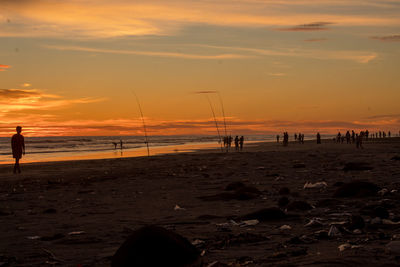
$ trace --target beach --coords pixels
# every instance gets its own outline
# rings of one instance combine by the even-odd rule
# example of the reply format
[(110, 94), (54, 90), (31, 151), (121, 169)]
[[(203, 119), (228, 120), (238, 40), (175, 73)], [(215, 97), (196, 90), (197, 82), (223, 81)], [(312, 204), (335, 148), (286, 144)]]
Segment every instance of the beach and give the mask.
[[(112, 256), (132, 231), (146, 225), (157, 225), (175, 232), (189, 240), (200, 251), (203, 265), (224, 266), (291, 266), (308, 265), (323, 266), (400, 265), (400, 137), (364, 142), (364, 149), (357, 149), (355, 144), (337, 144), (325, 139), (319, 146), (315, 141), (307, 141), (303, 144), (290, 142), (287, 147), (274, 143), (255, 143), (244, 147), (243, 151), (200, 150), (195, 152), (142, 157), (54, 162), (26, 163), (22, 160), (22, 174), (12, 174), (12, 165), (0, 165), (0, 262), (7, 266), (110, 266)], [(365, 190), (342, 188), (352, 181), (367, 181), (370, 187)], [(264, 215), (272, 208), (282, 211), (283, 216)]]

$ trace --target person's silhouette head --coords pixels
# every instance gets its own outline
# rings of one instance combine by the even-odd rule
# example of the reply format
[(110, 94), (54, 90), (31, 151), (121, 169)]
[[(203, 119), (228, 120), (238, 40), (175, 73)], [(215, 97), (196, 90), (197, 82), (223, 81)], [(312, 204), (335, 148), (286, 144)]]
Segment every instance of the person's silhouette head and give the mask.
[(20, 134), (22, 130), (22, 127), (21, 126), (17, 126), (16, 129), (17, 133)]

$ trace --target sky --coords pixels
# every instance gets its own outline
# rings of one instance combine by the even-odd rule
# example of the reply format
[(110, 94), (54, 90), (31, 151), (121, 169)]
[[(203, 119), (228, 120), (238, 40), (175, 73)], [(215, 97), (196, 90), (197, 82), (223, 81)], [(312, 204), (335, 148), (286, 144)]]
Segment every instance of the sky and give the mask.
[(15, 126), (22, 125), (25, 136), (100, 135), (143, 135), (140, 105), (150, 135), (216, 134), (213, 112), (222, 131), (224, 117), (228, 134), (274, 134), (283, 132), (332, 133), (349, 129), (389, 130), (397, 134), (400, 129), (399, 101), (400, 97), (399, 75), (400, 63), (400, 0), (222, 0), (116, 1), (94, 0), (0, 0), (0, 136), (8, 136), (15, 132)]

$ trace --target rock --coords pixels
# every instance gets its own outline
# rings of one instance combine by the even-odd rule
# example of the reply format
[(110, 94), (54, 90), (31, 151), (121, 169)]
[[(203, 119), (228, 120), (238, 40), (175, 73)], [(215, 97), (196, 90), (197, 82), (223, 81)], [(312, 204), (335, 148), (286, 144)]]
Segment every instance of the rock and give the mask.
[(313, 207), (308, 203), (304, 201), (293, 201), (287, 205), (287, 210), (297, 210), (304, 211), (313, 209)]
[(287, 197), (282, 197), (280, 198), (279, 198), (278, 202), (278, 206), (281, 207), (285, 207), (287, 204), (288, 206), (289, 200)]
[(348, 223), (347, 227), (349, 230), (362, 229), (365, 227), (365, 223), (364, 219), (361, 216), (357, 215), (353, 215), (350, 220), (349, 225)]
[(229, 184), (228, 184), (225, 189), (227, 191), (234, 191), (239, 189), (240, 188), (245, 187), (245, 184), (241, 182), (233, 182)]
[(174, 266), (181, 267), (188, 266), (198, 260), (200, 256), (199, 251), (185, 238), (173, 232), (161, 227), (155, 226), (145, 226), (133, 232), (120, 247), (112, 257), (111, 262), (111, 267), (146, 266)]
[(286, 216), (286, 214), (280, 209), (276, 207), (272, 207), (268, 208), (265, 208), (248, 214), (243, 216), (242, 219), (248, 220), (255, 219), (259, 220), (260, 222), (263, 221), (279, 220), (285, 218)]
[(290, 194), (290, 189), (287, 187), (284, 187), (280, 188), (280, 189), (278, 193), (280, 194), (278, 195), (286, 195)]
[(282, 225), (282, 226), (278, 228), (281, 230), (290, 230), (293, 228), (291, 226), (287, 225)]
[(399, 255), (400, 253), (400, 241), (393, 241), (389, 242), (386, 246), (386, 249), (390, 252), (394, 254)]
[(327, 187), (327, 183), (325, 182), (315, 182), (317, 183), (306, 182), (304, 186), (303, 185), (303, 189), (311, 189), (315, 188), (318, 189)]
[(341, 252), (351, 247), (351, 245), (347, 243), (343, 244), (342, 244), (338, 246), (339, 251)]
[(376, 218), (371, 219), (370, 223), (373, 225), (380, 224), (382, 224), (382, 219), (378, 217), (374, 217)]
[(400, 156), (398, 155), (393, 157), (392, 156), (391, 160), (395, 160), (396, 161), (400, 160)]
[(362, 197), (375, 196), (379, 190), (379, 187), (375, 184), (370, 182), (357, 180), (342, 185), (336, 190), (333, 196), (336, 197)]
[(304, 168), (307, 166), (303, 163), (295, 163), (293, 166), (293, 168)]
[(344, 171), (362, 171), (371, 170), (374, 168), (368, 165), (370, 164), (363, 162), (347, 162), (343, 168)]

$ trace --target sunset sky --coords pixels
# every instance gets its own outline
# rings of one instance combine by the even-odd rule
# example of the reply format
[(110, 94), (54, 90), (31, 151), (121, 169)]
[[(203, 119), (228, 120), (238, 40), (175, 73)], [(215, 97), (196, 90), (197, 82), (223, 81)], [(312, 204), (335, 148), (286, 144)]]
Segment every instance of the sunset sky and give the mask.
[(201, 91), (217, 91), (208, 95), (222, 127), (222, 114), (219, 95), (223, 101), (229, 131), (233, 134), (265, 134), (292, 131), (332, 133), (349, 129), (391, 130), (397, 134), (400, 129), (400, 0), (215, 0), (124, 1), (86, 0), (0, 0), (0, 136), (8, 136), (15, 131), (15, 125), (22, 125), (26, 136), (61, 135), (133, 135), (142, 134), (140, 114), (133, 91), (139, 98), (150, 134), (216, 134), (213, 117), (205, 94), (195, 93)]

